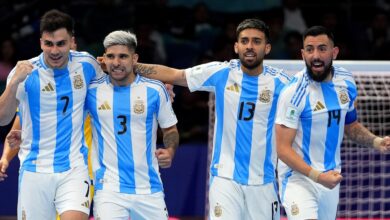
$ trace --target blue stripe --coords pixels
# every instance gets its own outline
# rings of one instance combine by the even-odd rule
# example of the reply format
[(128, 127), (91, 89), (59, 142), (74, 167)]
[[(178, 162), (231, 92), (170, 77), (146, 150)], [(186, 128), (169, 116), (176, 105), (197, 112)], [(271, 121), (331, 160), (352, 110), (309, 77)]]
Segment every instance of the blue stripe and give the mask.
[(87, 108), (90, 112), (91, 116), (92, 119), (93, 117), (93, 126), (96, 130), (97, 136), (98, 152), (98, 157), (100, 168), (96, 171), (95, 176), (96, 181), (95, 182), (95, 189), (100, 191), (103, 187), (103, 183), (99, 180), (101, 180), (105, 177), (104, 176), (106, 169), (104, 162), (103, 164), (104, 154), (103, 156), (104, 148), (104, 141), (102, 135), (102, 130), (101, 125), (98, 114), (98, 107), (99, 107), (96, 101), (97, 89), (96, 88), (88, 90), (88, 95), (86, 101)]
[[(154, 115), (159, 108), (160, 98), (159, 94), (156, 90), (151, 88), (147, 88), (147, 101), (148, 105), (147, 109), (146, 126), (146, 154), (148, 169), (148, 173), (150, 178), (151, 192), (152, 193), (162, 191), (162, 184), (158, 175), (158, 172), (154, 169), (153, 165), (153, 161), (154, 155), (152, 151), (153, 149), (152, 150), (153, 142), (152, 144), (153, 136), (153, 131)], [(156, 104), (156, 106), (153, 105)]]
[(295, 106), (298, 106), (302, 100), (307, 91), (306, 88), (308, 84), (307, 81), (302, 81), (301, 84), (302, 88), (301, 86), (301, 90), (300, 92), (296, 98), (295, 102)]
[[(99, 83), (105, 80), (105, 77), (102, 77), (98, 79), (95, 79), (97, 73), (94, 67), (91, 63), (85, 62), (81, 62), (82, 67), (84, 75), (85, 83), (86, 81), (86, 86), (89, 87), (87, 86), (93, 82), (98, 83)], [(103, 76), (105, 76), (104, 74)]]
[(348, 93), (350, 101), (349, 106), (350, 109), (354, 103), (355, 100), (357, 96), (357, 91), (356, 86), (353, 82), (346, 80), (345, 81), (345, 82), (347, 86)]
[(311, 139), (312, 123), (312, 110), (310, 106), (310, 95), (307, 95), (304, 109), (301, 115), (301, 120), (303, 136), (302, 141), (303, 160), (309, 165), (311, 165), (310, 154), (310, 143)]
[(130, 123), (131, 119), (130, 96), (130, 86), (125, 87), (114, 87), (113, 104), (113, 118), (114, 132), (117, 149), (118, 172), (120, 185), (119, 189), (121, 193), (135, 194), (135, 184), (130, 187), (122, 183), (135, 183), (134, 168), (133, 147), (131, 139), (131, 127)]
[(167, 101), (171, 100), (169, 98), (169, 94), (164, 84), (160, 81), (147, 78), (143, 77), (140, 77), (140, 80), (141, 82), (145, 82), (153, 84), (158, 86), (161, 87), (162, 91), (164, 91), (165, 96), (166, 100)]
[(284, 201), (285, 193), (289, 179), (289, 176), (290, 178), (292, 174), (292, 170), (290, 168), (286, 173), (284, 177), (282, 182), (281, 197), (281, 202), (283, 202)]
[[(341, 107), (339, 106), (337, 93), (334, 88), (334, 83), (321, 83), (321, 87), (326, 107), (330, 113), (331, 118), (331, 122), (332, 123), (328, 124), (325, 143), (325, 148), (324, 163), (325, 171), (332, 170), (336, 167), (336, 163), (335, 158), (336, 150), (338, 146), (340, 125), (341, 117)], [(335, 111), (338, 111), (338, 120), (335, 116)]]
[(54, 168), (54, 172), (61, 172), (70, 169), (70, 162), (69, 158), (72, 135), (72, 125), (73, 103), (72, 84), (69, 75), (69, 71), (66, 69), (54, 69), (54, 76), (57, 98), (56, 96), (57, 104), (57, 123), (56, 144), (54, 154), (53, 164)]
[(30, 109), (30, 114), (32, 126), (32, 139), (31, 148), (29, 153), (26, 157), (23, 163), (22, 167), (25, 167), (27, 171), (36, 172), (36, 165), (32, 162), (37, 160), (37, 157), (39, 153), (40, 128), (40, 91), (41, 93), (40, 85), (39, 72), (38, 70), (34, 70), (27, 79), (25, 83), (25, 91), (28, 92), (28, 101)]
[(214, 165), (218, 164), (220, 159), (221, 149), (222, 145), (222, 137), (224, 122), (224, 98), (225, 88), (229, 75), (229, 69), (224, 69), (214, 74), (209, 80), (205, 81), (204, 86), (217, 86), (215, 90), (215, 115), (216, 121), (215, 125), (214, 148), (213, 158), (210, 167), (211, 174), (218, 177), (218, 169)]
[[(237, 116), (236, 139), (235, 143), (234, 170), (233, 175), (233, 179), (240, 183), (247, 185), (248, 184), (249, 170), (249, 165), (251, 153), (252, 140), (253, 124), (253, 119), (255, 112), (255, 106), (257, 101), (258, 95), (258, 77), (250, 76), (246, 74), (243, 74), (241, 92)], [(253, 117), (249, 119), (245, 119), (249, 117)], [(241, 117), (239, 116), (241, 111)]]
[(275, 121), (276, 109), (277, 104), (280, 92), (284, 88), (284, 84), (277, 78), (274, 79), (274, 84), (275, 86), (273, 91), (274, 91), (272, 104), (268, 117), (267, 129), (266, 140), (266, 151), (264, 165), (264, 172), (263, 170), (264, 175), (263, 184), (268, 183), (275, 180), (275, 168), (273, 162), (272, 153), (273, 155), (273, 136), (273, 126)]

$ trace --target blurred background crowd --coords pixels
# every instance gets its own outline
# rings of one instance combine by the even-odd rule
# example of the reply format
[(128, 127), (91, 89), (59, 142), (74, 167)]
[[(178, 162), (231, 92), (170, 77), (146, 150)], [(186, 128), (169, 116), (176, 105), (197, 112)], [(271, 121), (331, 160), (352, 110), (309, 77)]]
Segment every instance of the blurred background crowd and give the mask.
[[(39, 20), (45, 11), (56, 8), (72, 15), (75, 20), (75, 33), (78, 50), (87, 51), (96, 56), (104, 54), (102, 42), (105, 35), (114, 30), (121, 29), (134, 31), (138, 39), (139, 62), (163, 64), (178, 68), (184, 68), (215, 60), (222, 61), (231, 59), (236, 57), (233, 51), (236, 25), (245, 18), (257, 17), (265, 21), (270, 27), (272, 50), (266, 59), (301, 59), (300, 50), (302, 46), (301, 33), (308, 27), (314, 25), (322, 25), (332, 30), (335, 34), (336, 45), (341, 48), (338, 60), (390, 60), (390, 28), (389, 24), (390, 0), (256, 0), (107, 0), (16, 0), (10, 1), (0, 0), (0, 24), (2, 28), (0, 35), (0, 93), (4, 89), (7, 76), (17, 60), (26, 59), (36, 56), (40, 53), (39, 40)], [(200, 92), (190, 94), (187, 89), (175, 87), (176, 96), (174, 106), (179, 122), (178, 127), (180, 131), (182, 143), (188, 141), (206, 141), (208, 126), (208, 94)], [(1, 134), (3, 139), (7, 128), (2, 128)]]

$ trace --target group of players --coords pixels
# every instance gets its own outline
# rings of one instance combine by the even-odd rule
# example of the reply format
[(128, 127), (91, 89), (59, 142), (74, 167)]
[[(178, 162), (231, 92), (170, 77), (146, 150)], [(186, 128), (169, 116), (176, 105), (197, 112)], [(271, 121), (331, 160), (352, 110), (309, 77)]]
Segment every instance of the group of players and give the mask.
[[(86, 138), (83, 134), (84, 121), (88, 114), (91, 119), (93, 141), (91, 153), (95, 192), (94, 201), (94, 218), (99, 219), (168, 219), (159, 167), (170, 167), (179, 141), (179, 136), (176, 126), (177, 120), (172, 109), (169, 93), (162, 82), (188, 87), (192, 91), (207, 91), (215, 93), (215, 127), (210, 175), (209, 204), (209, 219), (231, 220), (242, 219), (280, 219), (280, 200), (289, 219), (336, 219), (339, 194), (339, 184), (342, 179), (340, 163), (340, 148), (344, 133), (355, 142), (386, 152), (390, 150), (390, 137), (376, 137), (358, 122), (354, 103), (358, 92), (352, 75), (347, 69), (331, 65), (339, 52), (331, 32), (320, 26), (313, 26), (304, 32), (302, 54), (306, 67), (300, 72), (291, 77), (282, 70), (263, 64), (263, 59), (271, 50), (268, 26), (259, 19), (246, 19), (237, 26), (234, 50), (239, 58), (224, 62), (211, 62), (182, 70), (160, 65), (138, 63), (137, 40), (133, 33), (125, 31), (115, 31), (108, 34), (103, 41), (105, 52), (100, 64), (89, 53), (70, 50), (74, 42), (72, 17), (62, 12), (53, 9), (42, 16), (40, 25), (42, 54), (29, 60), (19, 61), (9, 75), (6, 89), (0, 98), (0, 125), (9, 124), (18, 108), (18, 120), (16, 124), (21, 127), (21, 132), (11, 131), (8, 141), (20, 148), (4, 150), (0, 165), (0, 179), (5, 179), (7, 166), (15, 152), (19, 151), (21, 166), (19, 176), (18, 207), (18, 219), (55, 219), (56, 213), (64, 220), (87, 220), (90, 210), (90, 179), (88, 175)], [(156, 150), (156, 134), (158, 126), (162, 128), (164, 147)], [(108, 74), (103, 73), (102, 65)]]

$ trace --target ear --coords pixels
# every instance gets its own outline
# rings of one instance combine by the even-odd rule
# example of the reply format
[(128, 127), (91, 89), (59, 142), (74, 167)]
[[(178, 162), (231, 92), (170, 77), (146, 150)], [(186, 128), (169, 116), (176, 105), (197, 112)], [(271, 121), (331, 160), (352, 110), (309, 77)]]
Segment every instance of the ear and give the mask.
[(339, 48), (338, 47), (334, 47), (332, 50), (333, 56), (333, 60), (335, 60), (336, 59), (339, 52)]
[(41, 50), (43, 50), (44, 42), (43, 44), (43, 40), (44, 39), (40, 38), (40, 46)]
[(238, 44), (239, 43), (235, 42), (234, 47), (234, 51), (237, 55), (238, 53)]
[(304, 49), (301, 49), (301, 55), (303, 60), (305, 61), (304, 53)]
[(73, 35), (71, 38), (71, 43), (70, 41), (71, 45), (70, 49), (76, 51), (77, 49), (77, 45), (75, 39), (75, 38)]
[(134, 53), (133, 56), (133, 64), (136, 64), (138, 60), (139, 56), (137, 53)]
[(265, 46), (265, 53), (267, 56), (270, 52), (272, 47), (271, 44), (267, 43)]

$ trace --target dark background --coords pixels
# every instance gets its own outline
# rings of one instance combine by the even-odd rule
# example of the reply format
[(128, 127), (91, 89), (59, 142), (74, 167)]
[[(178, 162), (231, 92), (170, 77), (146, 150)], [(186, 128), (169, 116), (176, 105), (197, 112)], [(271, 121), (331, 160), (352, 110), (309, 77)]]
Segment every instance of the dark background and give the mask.
[[(98, 0), (94, 1), (90, 0), (0, 0), (0, 92), (4, 89), (6, 77), (17, 60), (28, 59), (38, 55), (41, 51), (39, 45), (39, 18), (49, 9), (56, 8), (73, 16), (75, 20), (75, 33), (78, 50), (87, 51), (96, 56), (102, 55), (103, 51), (102, 40), (109, 32), (120, 29), (134, 31), (138, 39), (139, 62), (163, 64), (178, 68), (184, 68), (214, 60), (222, 61), (234, 58), (233, 47), (235, 40), (235, 28), (239, 22), (246, 18), (258, 17), (270, 25), (272, 50), (267, 59), (300, 59), (301, 37), (302, 30), (313, 25), (323, 25), (334, 31), (336, 44), (341, 49), (338, 60), (390, 60), (390, 34), (389, 17), (390, 1), (386, 0), (272, 0), (210, 0), (206, 1), (194, 0)], [(168, 170), (162, 170), (168, 208), (171, 215), (192, 218), (203, 216), (205, 199), (208, 121), (208, 94), (200, 92), (190, 94), (186, 88), (175, 87), (176, 97), (173, 105), (179, 121), (178, 125), (182, 145), (175, 158), (173, 167)], [(0, 215), (16, 215), (18, 162), (15, 160), (9, 170), (10, 177), (4, 182), (0, 183)], [(0, 127), (0, 143), (2, 143), (9, 127)]]

